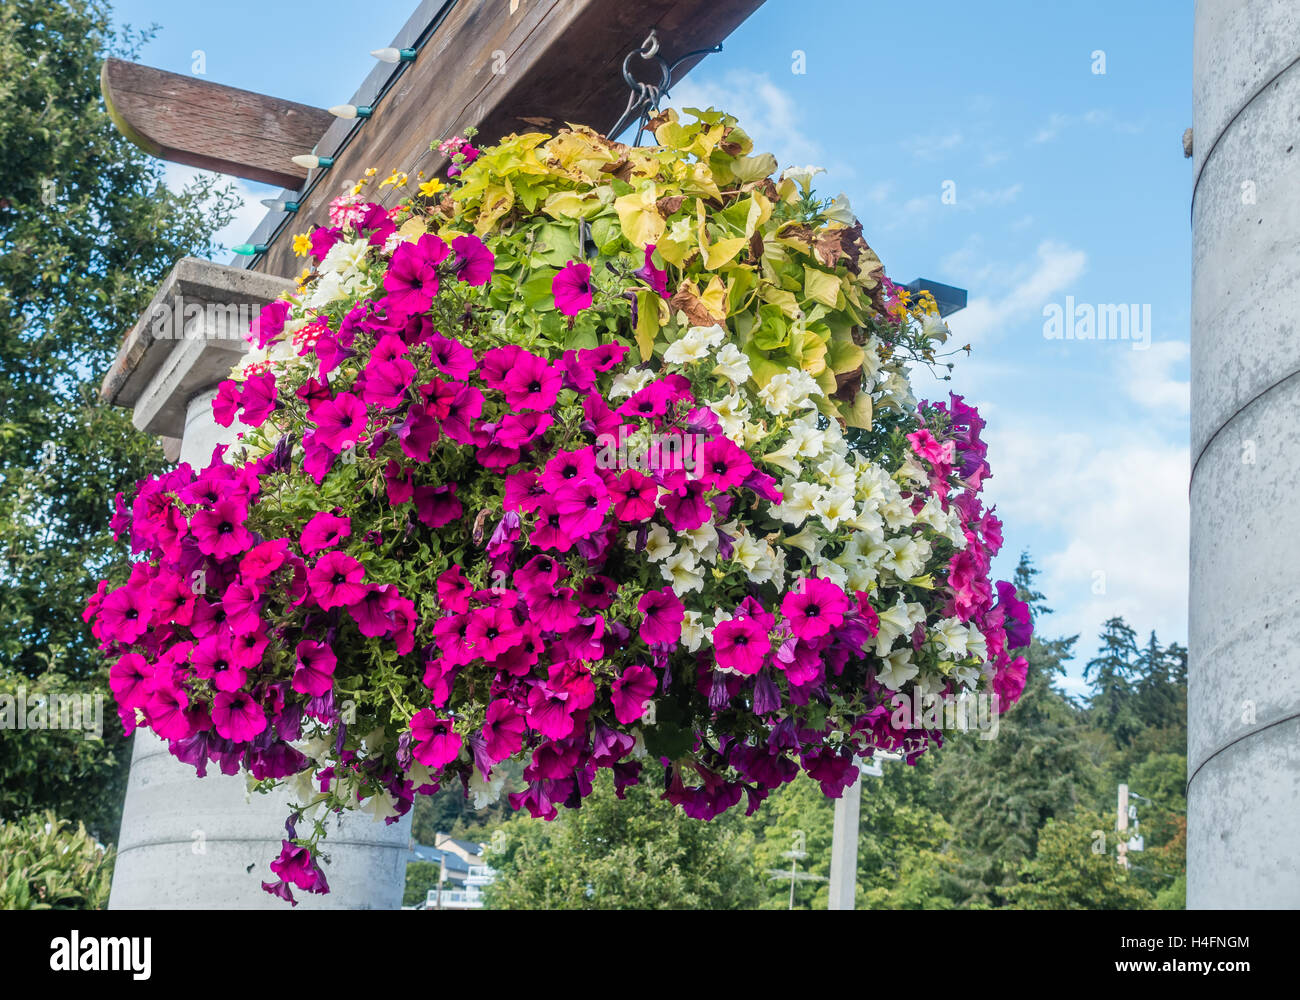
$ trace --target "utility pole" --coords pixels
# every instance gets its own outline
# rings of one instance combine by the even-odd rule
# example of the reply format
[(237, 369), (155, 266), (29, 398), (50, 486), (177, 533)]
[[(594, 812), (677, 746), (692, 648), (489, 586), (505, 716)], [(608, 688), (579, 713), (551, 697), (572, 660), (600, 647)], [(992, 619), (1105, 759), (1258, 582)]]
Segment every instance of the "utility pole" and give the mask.
[(1122, 868), (1128, 869), (1129, 865), (1127, 854), (1128, 847), (1126, 834), (1128, 826), (1129, 793), (1127, 784), (1119, 784), (1118, 789), (1117, 818), (1117, 830), (1119, 835), (1117, 847), (1119, 863)]
[(853, 910), (856, 884), (857, 853), (862, 780), (860, 763), (852, 783), (835, 803), (834, 812), (829, 899), (828, 910)]
[(794, 909), (796, 883), (802, 881), (826, 881), (824, 877), (807, 872), (799, 872), (798, 867), (798, 862), (807, 858), (809, 853), (805, 850), (806, 838), (803, 830), (795, 830), (794, 835), (794, 846), (791, 851), (783, 852), (782, 856), (792, 860), (792, 866), (789, 870), (772, 869), (766, 870), (773, 881), (788, 877), (790, 882), (789, 910)]

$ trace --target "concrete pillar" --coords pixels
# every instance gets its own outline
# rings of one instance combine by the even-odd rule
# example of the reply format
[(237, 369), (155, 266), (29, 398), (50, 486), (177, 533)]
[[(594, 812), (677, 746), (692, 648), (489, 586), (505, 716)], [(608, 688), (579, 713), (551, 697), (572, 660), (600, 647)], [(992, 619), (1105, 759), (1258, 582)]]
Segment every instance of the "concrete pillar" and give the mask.
[(1300, 418), (1300, 61), (1300, 7), (1292, 0), (1198, 0), (1195, 7), (1192, 237), (1191, 414), (1188, 815), (1188, 908), (1294, 908), (1300, 905), (1300, 581)]
[[(290, 798), (284, 793), (249, 796), (244, 775), (224, 776), (214, 764), (203, 779), (170, 755), (165, 743), (146, 730), (136, 732), (109, 908), (278, 909), (288, 905), (261, 890), (260, 882), (274, 879), (266, 865), (279, 854)], [(111, 402), (133, 408), (133, 423), (144, 432), (180, 439), (180, 459), (201, 468), (217, 444), (231, 441), (238, 428), (221, 428), (211, 417), (210, 405), (216, 387), (243, 353), (249, 306), (265, 304), (292, 284), (286, 280), (186, 257), (179, 262), (126, 340), (104, 383), (103, 396)], [(397, 908), (401, 903), (411, 816), (391, 825), (373, 821), (368, 814), (350, 814), (328, 820), (326, 876), (333, 891), (324, 897), (294, 891), (302, 909)]]

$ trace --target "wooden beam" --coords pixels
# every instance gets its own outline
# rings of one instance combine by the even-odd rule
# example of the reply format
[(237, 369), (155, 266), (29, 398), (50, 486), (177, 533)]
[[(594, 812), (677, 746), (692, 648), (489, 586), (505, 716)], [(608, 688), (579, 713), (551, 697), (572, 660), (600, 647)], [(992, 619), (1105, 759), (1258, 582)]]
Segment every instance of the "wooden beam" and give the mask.
[[(657, 28), (661, 54), (670, 64), (686, 53), (720, 44), (764, 0), (522, 0), (517, 4), (476, 0), (442, 4), (426, 1), (394, 42), (399, 47), (410, 46), (437, 17), (443, 18), (414, 61), (401, 74), (311, 193), (300, 201), (302, 207), (254, 266), (271, 274), (296, 275), (303, 263), (291, 253), (289, 234), (325, 224), (327, 203), (369, 167), (432, 174), (445, 166), (445, 158), (428, 147), (473, 125), (480, 129), (480, 141), (491, 141), (513, 132), (538, 128), (523, 119), (532, 117), (552, 119), (556, 128), (567, 122), (586, 124), (601, 130), (611, 127), (626, 106), (628, 91), (620, 70), (626, 53), (640, 47), (651, 28)], [(273, 212), (249, 241), (266, 243), (282, 215)], [(344, 123), (335, 123), (317, 151), (332, 156)], [(378, 192), (372, 185), (369, 195), (390, 206), (405, 194), (390, 188)], [(369, 80), (352, 102), (370, 105), (378, 90)], [(647, 80), (654, 76), (635, 58), (631, 70)], [(677, 69), (678, 79), (699, 60), (698, 56)]]
[(307, 172), (290, 161), (292, 156), (311, 151), (334, 119), (327, 111), (257, 93), (212, 83), (110, 57), (102, 64), (100, 87), (109, 114), (123, 135), (150, 154), (163, 159), (283, 187), (296, 188), (306, 180)]

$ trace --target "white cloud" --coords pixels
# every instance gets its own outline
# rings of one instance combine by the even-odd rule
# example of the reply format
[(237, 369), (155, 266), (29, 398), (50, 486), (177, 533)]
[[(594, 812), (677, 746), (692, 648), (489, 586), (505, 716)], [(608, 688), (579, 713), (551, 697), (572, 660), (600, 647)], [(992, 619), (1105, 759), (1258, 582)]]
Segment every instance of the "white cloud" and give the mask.
[(1056, 137), (1069, 123), (1069, 117), (1060, 113), (1052, 113), (1047, 123), (1038, 130), (1031, 140), (1034, 144), (1047, 142)]
[(841, 179), (852, 176), (853, 170), (845, 163), (828, 161), (822, 145), (803, 131), (804, 118), (793, 96), (773, 82), (767, 74), (737, 68), (714, 78), (694, 74), (674, 87), (667, 105), (680, 109), (687, 107), (722, 109), (738, 118), (740, 125), (755, 142), (756, 151), (771, 151), (781, 167), (811, 163), (827, 167)]
[(1073, 115), (1056, 112), (1050, 114), (1048, 120), (1029, 140), (1029, 144), (1041, 144), (1051, 141), (1067, 129), (1079, 124), (1090, 126), (1110, 125), (1115, 131), (1126, 134), (1136, 134), (1143, 131), (1143, 126), (1137, 123), (1116, 119), (1108, 110), (1091, 109), (1079, 115)]
[(1182, 341), (1159, 341), (1142, 351), (1126, 351), (1119, 361), (1121, 379), (1130, 398), (1142, 405), (1161, 414), (1177, 416), (1185, 421), (1190, 409), (1190, 384), (1188, 380), (1176, 377), (1175, 371), (1187, 363), (1190, 353), (1189, 343)]
[(963, 138), (959, 130), (943, 134), (933, 135), (919, 135), (911, 137), (902, 141), (902, 148), (916, 159), (928, 161), (937, 159), (961, 145)]
[(1005, 291), (996, 296), (990, 295), (971, 298), (966, 309), (951, 318), (949, 324), (960, 343), (976, 342), (995, 331), (1006, 328), (1031, 315), (1040, 316), (1043, 305), (1078, 279), (1086, 269), (1087, 255), (1084, 251), (1050, 240), (1039, 243), (1033, 258), (1009, 270), (999, 267), (991, 271), (987, 260), (965, 273), (956, 266), (952, 275), (952, 283), (972, 287), (985, 283), (970, 277), (987, 279), (990, 273), (1008, 274)]
[(1109, 427), (1083, 430), (1049, 428), (1011, 420), (1006, 412), (986, 431), (994, 473), (986, 491), (1007, 524), (1008, 544), (1018, 546), (1032, 527), (1055, 542), (1031, 552), (1042, 573), (1037, 583), (1056, 612), (1045, 624), (1048, 634), (1080, 634), (1080, 659), (1087, 660), (1102, 621), (1119, 614), (1142, 633), (1154, 628), (1165, 642), (1186, 639), (1188, 556), (1188, 449)]

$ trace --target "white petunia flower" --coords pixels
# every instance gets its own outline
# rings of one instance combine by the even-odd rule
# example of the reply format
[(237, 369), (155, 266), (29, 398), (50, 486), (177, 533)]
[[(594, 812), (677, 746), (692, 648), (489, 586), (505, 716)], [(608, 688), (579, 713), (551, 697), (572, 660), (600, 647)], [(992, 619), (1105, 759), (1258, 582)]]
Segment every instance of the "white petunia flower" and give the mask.
[(877, 674), (877, 679), (889, 689), (895, 691), (900, 690), (904, 684), (918, 674), (919, 668), (911, 659), (912, 651), (910, 647), (905, 647), (882, 657), (883, 663)]
[(785, 371), (774, 375), (758, 394), (760, 400), (770, 413), (777, 416), (786, 416), (797, 410), (815, 406), (810, 397), (825, 395), (811, 375), (801, 369), (788, 369)]
[(717, 363), (712, 374), (724, 377), (735, 383), (739, 384), (748, 380), (752, 374), (749, 358), (732, 343), (726, 343), (717, 354)]
[(855, 469), (846, 462), (843, 457), (837, 454), (832, 454), (815, 467), (829, 488), (839, 491), (854, 493), (857, 487), (857, 477)]
[(821, 495), (814, 505), (815, 512), (829, 531), (835, 531), (842, 520), (852, 517), (855, 513), (854, 499), (852, 493), (839, 491), (829, 491)]
[(611, 384), (610, 397), (615, 398), (622, 396), (630, 396), (652, 381), (655, 373), (647, 370), (633, 369), (617, 375)]
[(800, 420), (792, 422), (787, 426), (792, 440), (796, 445), (794, 453), (795, 457), (813, 459), (820, 457), (826, 449), (826, 440), (825, 433), (817, 427), (815, 421)]
[(705, 636), (705, 629), (702, 623), (702, 612), (687, 609), (684, 613), (680, 642), (688, 651), (693, 652), (697, 651)]
[(780, 543), (788, 548), (797, 548), (804, 552), (810, 561), (815, 561), (820, 557), (823, 541), (812, 531), (811, 527), (805, 526), (798, 534), (780, 538)]
[(968, 655), (969, 632), (966, 624), (954, 617), (949, 617), (941, 620), (930, 627), (930, 634), (942, 647), (945, 652), (951, 655), (956, 659), (965, 659)]
[(484, 781), (478, 768), (473, 767), (468, 783), (468, 790), (472, 799), (473, 807), (477, 810), (482, 810), (495, 803), (500, 799), (507, 777), (506, 771), (501, 768), (495, 769), (490, 780)]
[(925, 620), (925, 609), (918, 603), (906, 603), (900, 593), (895, 604), (878, 612), (879, 628), (876, 638), (876, 655), (885, 656), (892, 648), (895, 641), (901, 637), (910, 637), (915, 625)]
[(309, 308), (320, 309), (344, 295), (342, 281), (338, 273), (329, 273), (321, 276), (315, 285), (306, 303)]
[(730, 440), (737, 441), (742, 439), (744, 426), (749, 414), (742, 397), (737, 393), (732, 393), (719, 400), (708, 404), (713, 413), (717, 416), (723, 432)]
[(720, 326), (715, 325), (710, 327), (692, 327), (680, 338), (668, 347), (663, 356), (665, 363), (685, 365), (703, 360), (709, 356), (712, 349), (722, 342), (725, 332)]
[(346, 281), (357, 276), (370, 247), (368, 239), (363, 238), (355, 241), (340, 241), (334, 244), (326, 254), (318, 269), (322, 276), (333, 273), (338, 274), (341, 280)]
[(677, 533), (684, 538), (698, 557), (709, 562), (715, 561), (718, 549), (718, 532), (712, 521), (707, 521), (697, 528)]
[[(644, 551), (647, 558), (654, 563), (669, 558), (675, 550), (675, 546), (671, 539), (667, 530), (661, 525), (653, 525), (647, 534), (646, 545)], [(636, 533), (631, 533), (629, 540), (629, 547), (634, 549), (636, 540)]]
[(909, 580), (921, 574), (925, 561), (931, 553), (930, 543), (926, 540), (910, 536), (903, 536), (887, 540), (886, 545), (890, 550), (890, 554), (881, 561), (881, 566), (893, 573), (901, 580)]
[(857, 221), (847, 197), (842, 191), (832, 202), (828, 209), (824, 213), (825, 217), (831, 221), (839, 222), (847, 226), (852, 225)]
[(845, 568), (835, 561), (822, 558), (813, 561), (818, 575), (843, 588), (847, 582), (848, 576)]
[(767, 463), (778, 467), (793, 475), (798, 475), (803, 468), (796, 460), (796, 456), (799, 446), (799, 441), (791, 437), (779, 448), (762, 456), (762, 460)]
[(911, 527), (915, 523), (915, 518), (908, 503), (896, 492), (888, 501), (879, 505), (878, 509), (891, 531), (901, 531)]
[(772, 507), (770, 512), (773, 517), (795, 527), (803, 523), (806, 518), (817, 513), (817, 504), (822, 495), (822, 488), (817, 484), (788, 478), (781, 483), (781, 488), (784, 498), (780, 505)]
[(662, 576), (670, 585), (678, 597), (687, 592), (702, 590), (704, 582), (694, 553), (683, 549), (669, 557), (660, 568)]
[(748, 573), (754, 571), (759, 562), (763, 558), (765, 550), (763, 542), (747, 533), (740, 536), (733, 545), (733, 560), (741, 565)]
[(936, 313), (927, 312), (922, 323), (921, 332), (926, 338), (942, 344), (948, 339), (950, 331), (942, 318)]
[(811, 165), (793, 166), (786, 168), (780, 176), (779, 180), (792, 179), (801, 186), (806, 192), (809, 188), (813, 177), (818, 174), (826, 172), (824, 167)]

